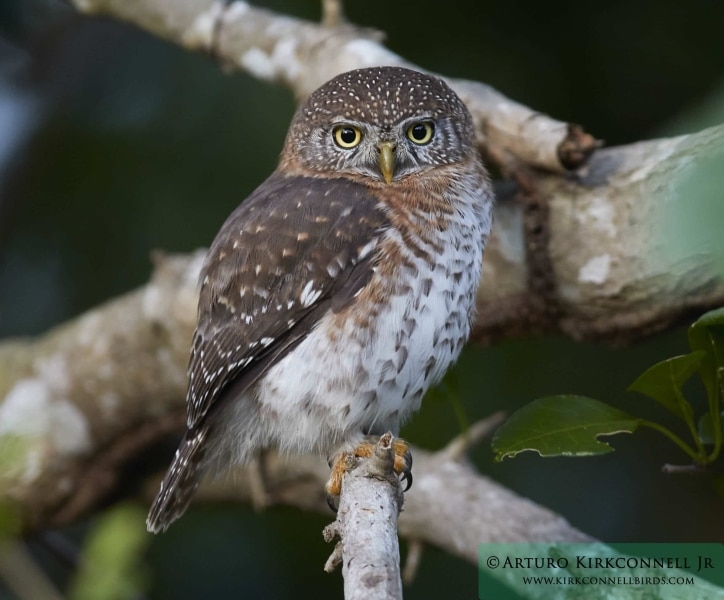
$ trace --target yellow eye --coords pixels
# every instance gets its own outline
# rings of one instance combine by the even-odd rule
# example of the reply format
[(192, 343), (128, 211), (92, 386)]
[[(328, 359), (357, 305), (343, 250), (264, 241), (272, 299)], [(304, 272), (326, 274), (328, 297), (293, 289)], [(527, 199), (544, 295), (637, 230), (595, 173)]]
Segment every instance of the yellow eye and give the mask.
[(421, 145), (427, 144), (432, 139), (434, 132), (434, 126), (432, 122), (425, 121), (416, 123), (408, 128), (407, 135), (410, 140), (416, 144)]
[(350, 149), (355, 147), (362, 141), (362, 132), (356, 127), (348, 125), (344, 125), (334, 128), (333, 133), (335, 143), (340, 147), (344, 149)]

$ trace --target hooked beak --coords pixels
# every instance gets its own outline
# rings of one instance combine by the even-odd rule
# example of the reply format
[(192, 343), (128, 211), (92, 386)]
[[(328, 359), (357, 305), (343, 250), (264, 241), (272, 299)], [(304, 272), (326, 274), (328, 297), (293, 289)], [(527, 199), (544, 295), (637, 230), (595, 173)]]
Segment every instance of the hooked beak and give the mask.
[(394, 153), (397, 146), (391, 142), (382, 142), (378, 145), (379, 155), (378, 160), (379, 168), (387, 184), (391, 182), (394, 174), (395, 160)]

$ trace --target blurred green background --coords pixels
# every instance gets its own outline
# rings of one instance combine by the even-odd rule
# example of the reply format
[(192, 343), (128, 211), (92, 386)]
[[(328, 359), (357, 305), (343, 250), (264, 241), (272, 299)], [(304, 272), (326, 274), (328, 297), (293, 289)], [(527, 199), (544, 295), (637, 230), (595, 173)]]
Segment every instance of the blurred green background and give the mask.
[[(289, 92), (238, 73), (226, 74), (209, 58), (189, 53), (121, 23), (79, 15), (61, 0), (0, 0), (0, 337), (35, 334), (148, 280), (151, 249), (185, 252), (208, 244), (227, 215), (274, 167), (295, 104)], [(389, 47), (420, 66), (448, 75), (485, 81), (512, 98), (561, 119), (579, 123), (610, 145), (700, 129), (724, 121), (724, 3), (719, 0), (615, 0), (594, 4), (569, 0), (442, 3), (428, 0), (407, 3), (371, 0), (346, 3), (351, 21), (386, 31)], [(321, 528), (331, 519), (279, 507), (258, 515), (245, 507), (202, 507), (193, 509), (165, 535), (134, 542), (133, 591), (121, 598), (189, 599), (341, 597), (341, 576), (321, 573), (330, 548), (321, 540)], [(616, 453), (591, 459), (540, 459), (530, 454), (496, 465), (487, 443), (473, 453), (480, 471), (564, 515), (581, 530), (607, 541), (723, 541), (722, 501), (709, 479), (662, 475), (660, 465), (684, 460), (674, 446), (645, 430), (633, 436), (612, 438)], [(683, 327), (621, 350), (551, 337), (508, 342), (493, 348), (468, 348), (450, 379), (469, 423), (502, 408), (511, 411), (537, 397), (553, 393), (583, 393), (652, 417), (661, 413), (624, 390), (648, 365), (688, 349)], [(476, 598), (476, 568), (429, 547), (406, 599)], [(448, 395), (435, 392), (403, 434), (417, 445), (436, 449), (460, 431), (460, 420)], [(83, 598), (75, 573), (31, 538), (29, 548), (58, 585)], [(64, 540), (93, 551), (92, 537), (109, 524), (100, 516), (62, 532)], [(316, 20), (319, 2), (276, 0), (259, 5)], [(125, 507), (120, 527), (141, 528), (145, 506)], [(0, 582), (0, 600), (15, 598)]]

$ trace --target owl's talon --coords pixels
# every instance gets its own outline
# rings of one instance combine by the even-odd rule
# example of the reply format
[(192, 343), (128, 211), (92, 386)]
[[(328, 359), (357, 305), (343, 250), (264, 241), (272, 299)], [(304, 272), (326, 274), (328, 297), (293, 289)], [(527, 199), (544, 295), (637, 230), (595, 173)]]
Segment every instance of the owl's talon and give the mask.
[(325, 485), (325, 497), (328, 505), (333, 512), (337, 513), (337, 506), (334, 500), (341, 495), (342, 479), (344, 474), (347, 470), (347, 466), (350, 461), (352, 454), (349, 452), (343, 452), (332, 458), (329, 462), (331, 469), (330, 477)]
[(327, 491), (325, 491), (325, 497), (327, 504), (332, 511), (336, 514), (338, 512), (338, 508), (335, 501), (335, 496), (334, 496), (330, 493)]
[(400, 477), (400, 481), (404, 483), (405, 485), (403, 492), (407, 492), (411, 487), (413, 482), (412, 469), (413, 460), (408, 443), (398, 437), (394, 442), (395, 454), (394, 470)]
[[(369, 436), (351, 452), (342, 452), (329, 461), (331, 468), (330, 476), (325, 486), (325, 495), (327, 503), (336, 514), (337, 510), (335, 499), (340, 496), (343, 476), (351, 467), (357, 458), (369, 458), (374, 452), (375, 446), (379, 440), (379, 436)], [(397, 437), (393, 443), (395, 454), (393, 469), (396, 474), (400, 476), (400, 480), (404, 485), (403, 493), (407, 491), (412, 487), (413, 478), (411, 469), (413, 461), (408, 442)]]
[(413, 477), (411, 471), (407, 471), (403, 472), (400, 481), (404, 483), (405, 485), (403, 492), (407, 492), (411, 488), (413, 481)]

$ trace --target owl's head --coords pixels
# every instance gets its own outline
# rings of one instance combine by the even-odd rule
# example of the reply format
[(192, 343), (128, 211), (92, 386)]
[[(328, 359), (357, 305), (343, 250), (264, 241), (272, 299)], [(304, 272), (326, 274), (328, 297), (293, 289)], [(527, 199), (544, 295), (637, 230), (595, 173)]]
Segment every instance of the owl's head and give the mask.
[(438, 166), (463, 162), (474, 149), (474, 133), (471, 116), (459, 97), (440, 79), (419, 72), (397, 67), (377, 67), (347, 72), (337, 76), (313, 92), (297, 112), (290, 127), (282, 154), (282, 160), (293, 161), (319, 175), (328, 176), (362, 175), (383, 182), (389, 183)]

